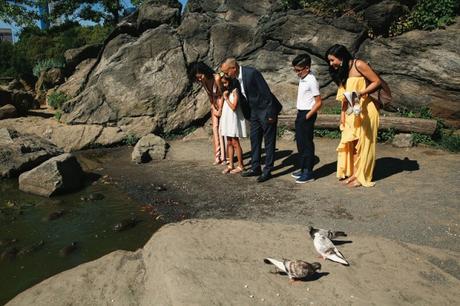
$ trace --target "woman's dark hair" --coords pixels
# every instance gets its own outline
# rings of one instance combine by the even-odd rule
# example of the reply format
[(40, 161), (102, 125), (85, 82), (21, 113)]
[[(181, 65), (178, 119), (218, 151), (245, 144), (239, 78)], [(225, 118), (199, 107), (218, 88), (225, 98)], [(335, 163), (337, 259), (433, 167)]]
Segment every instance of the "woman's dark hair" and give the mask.
[(326, 61), (329, 62), (328, 57), (330, 54), (342, 61), (342, 65), (340, 66), (338, 70), (334, 69), (333, 67), (329, 65), (329, 73), (332, 79), (338, 86), (342, 85), (345, 86), (348, 78), (349, 68), (349, 62), (354, 58), (344, 45), (336, 44), (329, 48), (326, 52), (325, 57)]
[(189, 69), (189, 76), (190, 80), (195, 81), (195, 78), (196, 74), (204, 74), (206, 78), (211, 79), (212, 79), (215, 72), (212, 68), (203, 62), (202, 61), (198, 61), (191, 64), (190, 65), (188, 71)]
[(299, 54), (294, 58), (292, 62), (292, 66), (305, 67), (310, 67), (311, 65), (311, 57), (307, 54)]

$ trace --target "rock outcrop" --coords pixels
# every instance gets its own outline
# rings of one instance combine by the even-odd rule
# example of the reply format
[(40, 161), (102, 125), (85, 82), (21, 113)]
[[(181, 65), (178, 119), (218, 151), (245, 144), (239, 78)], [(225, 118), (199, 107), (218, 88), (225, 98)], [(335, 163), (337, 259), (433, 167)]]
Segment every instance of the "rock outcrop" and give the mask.
[(443, 267), (432, 264), (447, 261), (456, 262), (458, 254), (396, 242), (378, 237), (352, 236), (353, 244), (341, 244), (340, 248), (352, 265), (347, 267), (323, 260), (321, 272), (309, 281), (289, 284), (287, 276), (273, 273), (273, 268), (263, 263), (265, 256), (315, 261), (317, 256), (311, 240), (305, 232), (304, 225), (261, 224), (244, 221), (212, 220), (191, 220), (162, 227), (142, 249), (135, 252), (117, 251), (98, 259), (52, 277), (16, 296), (6, 305), (68, 305), (72, 304), (93, 305), (107, 304), (116, 305), (305, 305), (313, 303), (323, 306), (337, 300), (342, 304), (401, 304), (403, 298), (406, 304), (446, 305), (455, 304), (458, 299), (459, 280)]
[(37, 167), (29, 171), (22, 173), (19, 177), (19, 189), (25, 192), (47, 197), (67, 192), (74, 191), (82, 187), (83, 179), (83, 172), (80, 165), (74, 155), (67, 153), (52, 158), (46, 161)]
[(435, 115), (448, 120), (454, 127), (460, 120), (458, 99), (460, 79), (458, 75), (460, 58), (454, 47), (459, 44), (460, 20), (445, 30), (437, 30), (432, 32), (414, 31), (395, 38), (380, 38), (373, 40), (367, 38), (366, 22), (375, 21), (374, 29), (381, 27), (383, 32), (393, 17), (403, 12), (406, 8), (393, 1), (368, 1), (358, 8), (365, 11), (369, 19), (363, 22), (349, 16), (330, 19), (313, 15), (307, 10), (284, 11), (277, 0), (250, 1), (190, 0), (180, 21), (179, 17), (180, 3), (172, 0), (147, 1), (138, 11), (120, 23), (106, 41), (96, 62), (86, 72), (86, 77), (79, 94), (64, 106), (62, 120), (69, 124), (92, 124), (116, 127), (137, 126), (135, 137), (141, 137), (150, 133), (172, 132), (206, 120), (209, 113), (207, 97), (187, 77), (187, 65), (197, 60), (204, 60), (215, 68), (225, 56), (236, 56), (242, 64), (255, 66), (263, 73), (273, 91), (283, 103), (285, 114), (295, 110), (297, 78), (291, 68), (291, 61), (296, 54), (307, 51), (313, 58), (313, 70), (321, 84), (323, 97), (326, 103), (334, 103), (336, 87), (331, 81), (327, 72), (327, 64), (323, 57), (328, 47), (336, 43), (344, 44), (361, 58), (370, 62), (386, 79), (394, 93), (394, 105), (411, 108), (430, 107)]
[(29, 170), (54, 156), (63, 153), (60, 149), (41, 137), (18, 133), (17, 131), (5, 128), (0, 128), (0, 178), (11, 177), (16, 176), (25, 171)]

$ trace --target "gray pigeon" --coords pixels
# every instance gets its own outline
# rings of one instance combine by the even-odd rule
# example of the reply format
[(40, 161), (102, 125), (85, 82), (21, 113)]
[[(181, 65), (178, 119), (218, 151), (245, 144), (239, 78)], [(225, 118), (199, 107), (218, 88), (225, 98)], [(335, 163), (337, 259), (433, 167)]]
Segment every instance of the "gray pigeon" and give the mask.
[(316, 251), (321, 255), (323, 259), (328, 259), (332, 261), (340, 263), (344, 265), (348, 266), (349, 264), (344, 257), (338, 250), (329, 238), (326, 236), (321, 235), (319, 232), (315, 232), (313, 241)]
[(321, 269), (321, 264), (317, 262), (309, 263), (305, 261), (300, 260), (290, 261), (292, 260), (283, 259), (282, 261), (270, 258), (265, 258), (264, 261), (265, 263), (274, 265), (281, 271), (286, 273), (291, 280), (303, 279), (312, 276), (316, 271)]
[(308, 231), (310, 235), (311, 238), (314, 239), (314, 235), (315, 233), (319, 233), (321, 236), (325, 236), (331, 240), (333, 240), (337, 238), (338, 237), (347, 237), (347, 235), (345, 232), (341, 231), (334, 231), (323, 229), (317, 229), (311, 226), (308, 226)]

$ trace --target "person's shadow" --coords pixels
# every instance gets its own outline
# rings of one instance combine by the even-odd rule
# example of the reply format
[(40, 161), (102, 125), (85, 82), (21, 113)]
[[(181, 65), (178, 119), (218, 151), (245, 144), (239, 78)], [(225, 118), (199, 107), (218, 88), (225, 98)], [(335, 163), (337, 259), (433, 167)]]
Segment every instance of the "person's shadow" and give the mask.
[(416, 171), (420, 169), (418, 162), (415, 160), (411, 160), (406, 157), (404, 159), (400, 159), (391, 157), (383, 157), (385, 158), (380, 158), (376, 160), (376, 164), (374, 172), (374, 176), (373, 180), (376, 181), (384, 179), (388, 177), (404, 171)]

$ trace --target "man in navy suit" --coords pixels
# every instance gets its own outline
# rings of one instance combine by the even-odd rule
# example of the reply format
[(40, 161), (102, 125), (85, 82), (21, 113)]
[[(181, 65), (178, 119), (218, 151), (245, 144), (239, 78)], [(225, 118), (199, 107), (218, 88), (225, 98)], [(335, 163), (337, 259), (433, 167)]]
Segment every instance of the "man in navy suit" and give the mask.
[[(228, 58), (221, 64), (221, 69), (224, 74), (239, 81), (240, 91), (240, 102), (245, 118), (250, 121), (250, 136), (252, 156), (251, 159), (251, 168), (241, 174), (245, 177), (254, 176), (258, 176), (257, 182), (263, 182), (271, 178), (271, 173), (274, 163), (274, 156), (276, 143), (277, 125), (277, 117), (282, 108), (281, 104), (278, 100), (272, 93), (267, 83), (260, 72), (253, 67), (239, 66), (235, 58)], [(262, 138), (265, 142), (265, 152), (266, 156), (264, 169), (261, 172), (261, 152)]]

